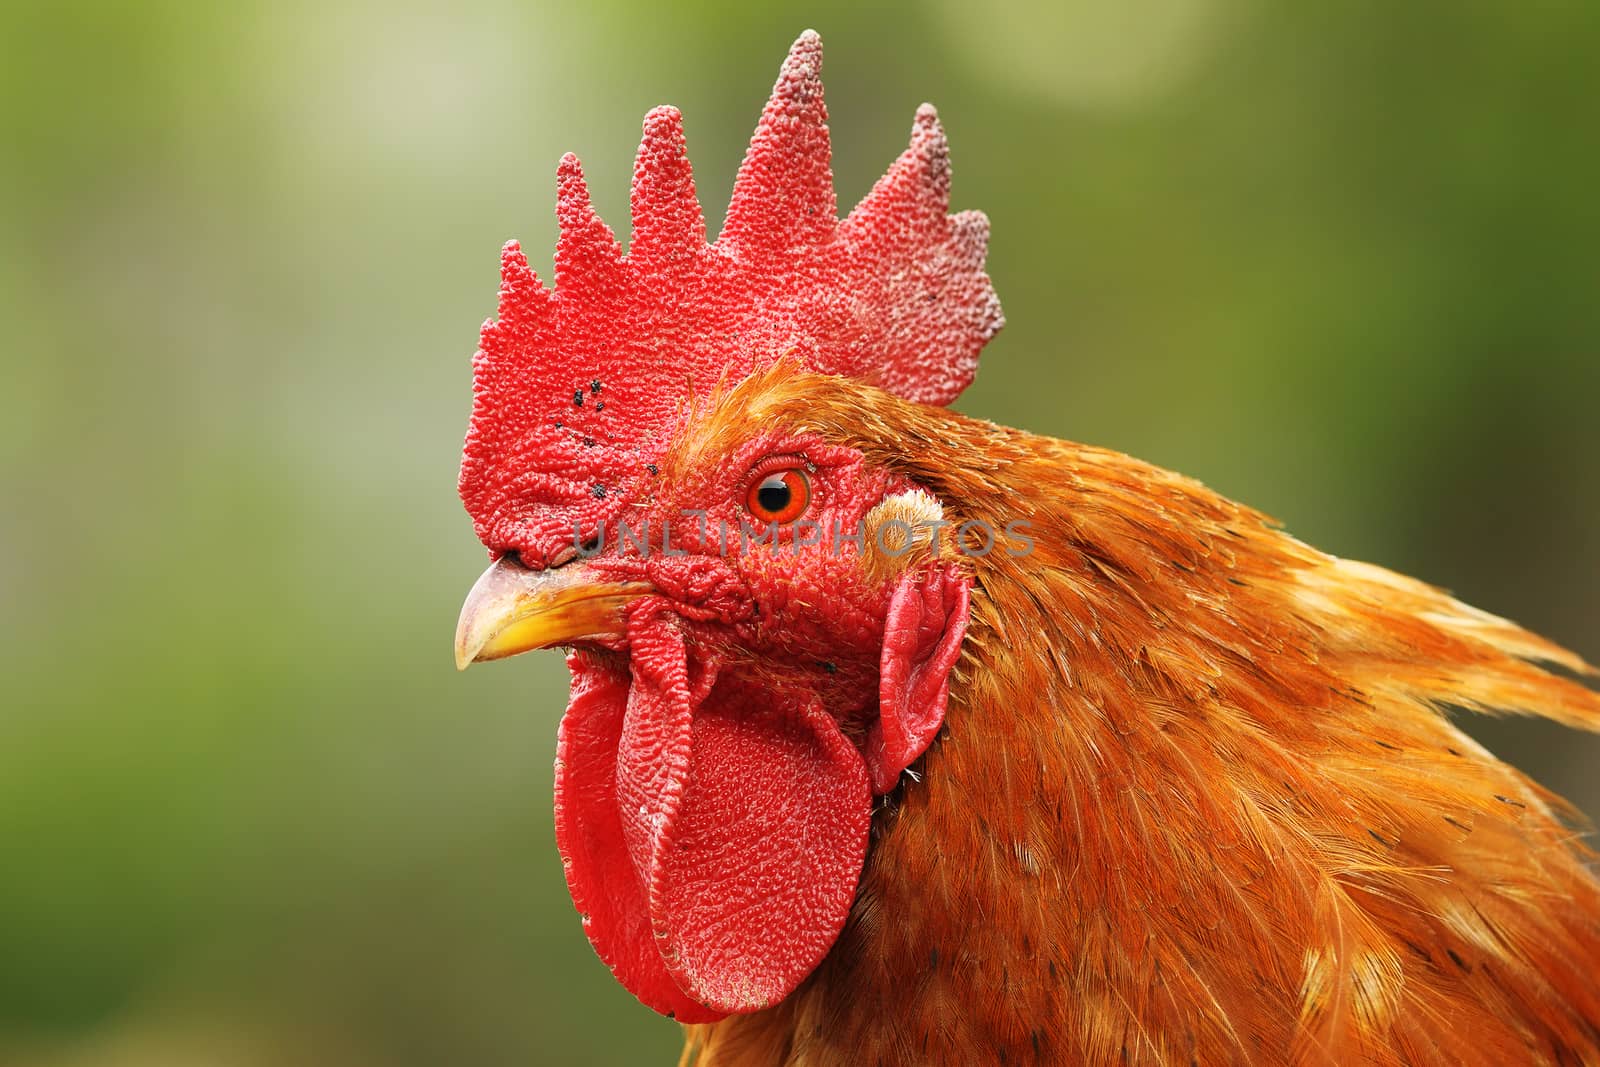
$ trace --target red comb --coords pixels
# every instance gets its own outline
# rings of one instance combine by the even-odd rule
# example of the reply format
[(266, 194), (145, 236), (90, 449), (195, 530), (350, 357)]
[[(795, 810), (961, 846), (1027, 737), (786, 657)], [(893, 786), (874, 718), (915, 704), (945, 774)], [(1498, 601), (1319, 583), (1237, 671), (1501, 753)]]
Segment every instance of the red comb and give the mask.
[(1004, 322), (984, 265), (989, 222), (977, 211), (947, 216), (950, 178), (947, 143), (932, 106), (918, 109), (909, 147), (846, 219), (837, 219), (818, 35), (808, 30), (792, 46), (739, 170), (723, 232), (708, 245), (678, 111), (662, 106), (647, 114), (631, 187), (632, 241), (627, 255), (591, 207), (577, 158), (567, 154), (558, 165), (558, 240), (553, 291), (541, 284), (515, 241), (503, 249), (498, 318), (485, 323), (474, 365), (474, 407), (460, 475), (460, 492), (480, 538), (494, 550), (518, 549), (534, 563), (614, 515), (642, 479), (681, 412), (685, 397), (747, 374), (761, 362), (788, 355), (814, 370), (867, 380), (910, 400), (939, 404), (950, 402), (973, 379), (979, 350)]

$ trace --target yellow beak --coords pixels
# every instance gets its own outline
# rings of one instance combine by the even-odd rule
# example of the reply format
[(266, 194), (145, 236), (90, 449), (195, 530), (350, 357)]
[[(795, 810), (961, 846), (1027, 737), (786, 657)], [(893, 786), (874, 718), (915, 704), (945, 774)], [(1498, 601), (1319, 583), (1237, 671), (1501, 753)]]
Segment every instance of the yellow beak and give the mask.
[(531, 650), (569, 644), (580, 640), (622, 636), (624, 606), (653, 590), (647, 582), (599, 582), (584, 564), (575, 563), (533, 572), (505, 557), (491, 565), (473, 586), (462, 608), (455, 637), (455, 658), (458, 669), (464, 669), (472, 663), (507, 657)]

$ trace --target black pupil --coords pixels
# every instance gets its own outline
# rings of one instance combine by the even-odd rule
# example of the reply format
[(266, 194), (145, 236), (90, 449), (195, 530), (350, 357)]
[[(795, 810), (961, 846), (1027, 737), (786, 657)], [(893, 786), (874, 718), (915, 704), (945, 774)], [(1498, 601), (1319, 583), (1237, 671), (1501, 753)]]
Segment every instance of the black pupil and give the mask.
[(789, 505), (792, 495), (791, 488), (783, 476), (775, 474), (764, 479), (757, 490), (757, 501), (763, 510), (772, 513), (780, 513)]

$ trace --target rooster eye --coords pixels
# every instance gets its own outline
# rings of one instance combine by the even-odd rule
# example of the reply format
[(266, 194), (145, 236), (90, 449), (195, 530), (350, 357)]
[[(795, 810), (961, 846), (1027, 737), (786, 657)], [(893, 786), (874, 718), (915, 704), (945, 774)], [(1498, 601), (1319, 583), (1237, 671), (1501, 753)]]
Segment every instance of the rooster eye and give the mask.
[(781, 524), (791, 522), (804, 513), (809, 502), (809, 484), (806, 474), (801, 469), (788, 469), (767, 474), (751, 485), (746, 502), (748, 510), (760, 520)]

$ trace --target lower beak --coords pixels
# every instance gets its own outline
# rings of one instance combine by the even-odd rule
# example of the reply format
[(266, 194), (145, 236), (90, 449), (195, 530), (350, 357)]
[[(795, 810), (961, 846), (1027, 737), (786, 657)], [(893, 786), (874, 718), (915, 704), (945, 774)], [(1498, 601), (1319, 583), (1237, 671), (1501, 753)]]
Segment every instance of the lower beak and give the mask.
[(653, 591), (649, 583), (600, 581), (584, 564), (572, 563), (539, 571), (529, 570), (505, 556), (491, 565), (475, 583), (462, 607), (455, 638), (455, 658), (458, 669), (464, 669), (472, 663), (507, 657), (527, 651), (601, 638), (619, 638), (624, 632), (623, 609), (628, 603)]

